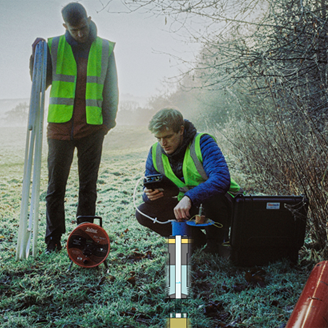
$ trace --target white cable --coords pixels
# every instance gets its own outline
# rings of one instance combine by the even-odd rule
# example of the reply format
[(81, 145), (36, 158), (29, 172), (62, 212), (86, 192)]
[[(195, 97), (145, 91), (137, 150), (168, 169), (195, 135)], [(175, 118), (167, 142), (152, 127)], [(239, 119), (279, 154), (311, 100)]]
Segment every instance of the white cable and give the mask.
[(143, 178), (142, 176), (137, 182), (135, 188), (134, 187), (133, 200), (134, 206), (137, 212), (144, 216), (145, 217), (153, 221), (153, 223), (166, 224), (174, 221), (176, 220), (170, 220), (162, 222), (163, 221), (158, 221), (158, 219), (157, 218), (153, 218), (140, 211), (136, 205), (136, 194), (137, 188), (140, 182)]

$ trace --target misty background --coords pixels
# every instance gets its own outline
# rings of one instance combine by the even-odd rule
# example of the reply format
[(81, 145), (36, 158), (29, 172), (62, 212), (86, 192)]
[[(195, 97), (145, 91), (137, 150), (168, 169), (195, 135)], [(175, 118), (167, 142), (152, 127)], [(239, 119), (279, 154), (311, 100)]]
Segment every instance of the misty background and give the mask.
[[(310, 209), (308, 219), (309, 257), (323, 258), (328, 256), (328, 235), (327, 222), (328, 200), (328, 123), (327, 119), (328, 97), (328, 19), (326, 2), (319, 0), (292, 1), (288, 0), (203, 0), (197, 1), (173, 0), (80, 0), (97, 25), (100, 36), (116, 42), (115, 52), (117, 63), (120, 93), (120, 102), (117, 123), (122, 126), (146, 125), (153, 114), (161, 108), (171, 106), (176, 107), (202, 131), (210, 132), (215, 137), (227, 160), (234, 179), (249, 193), (260, 192), (267, 195), (297, 195), (304, 194), (309, 198)], [(23, 123), (26, 114), (31, 84), (28, 69), (31, 45), (36, 37), (49, 37), (64, 34), (60, 9), (68, 2), (59, 0), (16, 0), (10, 1), (0, 0), (1, 9), (0, 14), (2, 54), (1, 58), (0, 123), (9, 125), (15, 120)]]
[[(118, 75), (120, 98), (119, 109), (131, 111), (146, 106), (150, 98), (174, 88), (174, 77), (179, 75), (184, 68), (182, 64), (175, 59), (175, 57), (191, 60), (199, 47), (198, 43), (188, 42), (176, 33), (170, 33), (171, 23), (169, 19), (163, 15), (153, 15), (143, 10), (132, 12), (121, 1), (117, 0), (108, 3), (96, 0), (83, 0), (79, 3), (85, 6), (88, 14), (96, 24), (99, 36), (110, 40), (116, 43), (115, 53)], [(62, 25), (61, 8), (71, 1), (67, 0), (0, 0), (1, 55), (0, 68), (1, 75), (0, 82), (0, 126), (25, 125), (29, 102), (31, 83), (29, 72), (29, 59), (31, 52), (31, 46), (36, 37), (47, 38), (63, 34), (65, 30)], [(123, 115), (123, 111), (118, 117), (118, 124), (134, 124), (133, 115)], [(50, 98), (47, 94), (46, 101)]]

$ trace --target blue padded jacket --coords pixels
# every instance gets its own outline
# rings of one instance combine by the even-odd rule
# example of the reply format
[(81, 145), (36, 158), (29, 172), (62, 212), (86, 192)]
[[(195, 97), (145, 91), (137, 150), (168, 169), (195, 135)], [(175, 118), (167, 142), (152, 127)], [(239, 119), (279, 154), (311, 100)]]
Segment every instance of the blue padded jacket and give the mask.
[[(201, 149), (203, 160), (203, 167), (209, 179), (185, 193), (191, 200), (193, 205), (197, 206), (215, 195), (225, 194), (229, 190), (230, 184), (230, 175), (228, 167), (224, 157), (215, 140), (209, 135), (206, 134), (201, 137), (200, 142)], [(158, 173), (153, 166), (152, 155), (152, 149), (150, 149), (146, 163), (145, 176), (146, 176)], [(146, 195), (144, 193), (143, 199), (145, 201), (149, 201)]]

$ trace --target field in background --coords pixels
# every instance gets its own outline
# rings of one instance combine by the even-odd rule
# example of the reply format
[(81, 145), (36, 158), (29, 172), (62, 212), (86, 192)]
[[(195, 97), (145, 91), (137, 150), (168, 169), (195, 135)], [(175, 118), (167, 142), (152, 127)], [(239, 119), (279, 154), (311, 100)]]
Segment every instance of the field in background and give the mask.
[[(108, 209), (112, 215), (103, 218), (106, 223), (114, 215), (116, 219), (124, 208), (130, 215), (134, 213), (132, 203), (132, 193), (138, 179), (143, 176), (145, 159), (153, 139), (145, 127), (124, 127), (120, 126), (109, 132), (104, 141), (102, 162), (99, 170), (98, 185), (98, 215), (108, 215)], [(26, 128), (0, 128), (0, 169), (1, 175), (0, 186), (1, 202), (0, 207), (2, 219), (6, 219), (15, 224), (19, 222), (21, 194), (24, 164), (26, 132)], [(78, 186), (77, 159), (75, 154), (67, 186), (66, 199), (66, 218), (74, 221), (77, 202)], [(45, 199), (47, 184), (47, 167), (46, 163), (47, 151), (47, 143), (45, 137), (43, 143), (42, 169), (41, 174), (40, 219), (40, 235), (44, 235), (44, 227)], [(39, 244), (41, 248), (44, 246), (42, 237)], [(127, 210), (125, 204), (132, 205)]]
[[(26, 128), (0, 128), (0, 135), (0, 283), (0, 327), (85, 327), (133, 328), (138, 327), (164, 327), (170, 312), (183, 311), (191, 318), (193, 328), (240, 327), (279, 328), (287, 321), (309, 274), (308, 268), (298, 266), (292, 267), (285, 261), (258, 268), (239, 268), (232, 266), (228, 260), (197, 251), (193, 257), (192, 283), (191, 298), (176, 304), (165, 299), (165, 274), (166, 248), (164, 239), (140, 226), (134, 218), (133, 192), (137, 182), (143, 174), (145, 160), (150, 146), (154, 140), (145, 127), (131, 127), (117, 126), (105, 139), (103, 157), (99, 173), (97, 208), (97, 215), (103, 216), (103, 226), (110, 238), (109, 273), (105, 272), (103, 264), (97, 269), (83, 269), (73, 264), (72, 271), (66, 272), (70, 263), (65, 249), (58, 254), (44, 255), (45, 209), (45, 200), (47, 180), (46, 158), (47, 148), (44, 142), (41, 178), (40, 215), (38, 245), (40, 250), (38, 256), (24, 261), (15, 262), (15, 251), (19, 218), (26, 133)], [(76, 226), (75, 216), (78, 190), (76, 159), (74, 159), (66, 192), (66, 233), (63, 237), (63, 246), (69, 234)], [(141, 201), (141, 190), (139, 186), (137, 204)]]

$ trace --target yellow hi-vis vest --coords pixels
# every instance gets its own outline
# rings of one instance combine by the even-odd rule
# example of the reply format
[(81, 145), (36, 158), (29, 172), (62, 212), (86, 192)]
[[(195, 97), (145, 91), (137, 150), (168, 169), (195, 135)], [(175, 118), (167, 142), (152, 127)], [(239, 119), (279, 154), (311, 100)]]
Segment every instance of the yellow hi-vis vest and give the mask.
[[(201, 136), (206, 133), (197, 133), (193, 140), (188, 146), (185, 153), (182, 169), (185, 182), (181, 181), (174, 173), (170, 165), (168, 157), (162, 152), (162, 148), (158, 142), (152, 146), (152, 158), (154, 167), (156, 171), (164, 175), (172, 181), (179, 189), (178, 200), (181, 200), (186, 192), (191, 189), (206, 181), (208, 178), (202, 164), (203, 160), (201, 151), (200, 142)], [(242, 191), (239, 185), (231, 178), (230, 186), (228, 193), (233, 197)]]
[[(48, 44), (51, 56), (52, 64), (52, 85), (50, 93), (50, 99), (48, 115), (48, 122), (53, 123), (62, 123), (67, 122), (72, 118), (75, 95), (77, 72), (77, 67), (73, 52), (71, 47), (67, 41), (64, 35), (48, 39)], [(97, 37), (92, 44), (89, 53), (87, 67), (86, 94), (86, 120), (88, 124), (97, 125), (103, 124), (102, 110), (103, 94), (103, 89), (108, 66), (108, 59), (112, 52), (115, 44), (109, 41)]]

